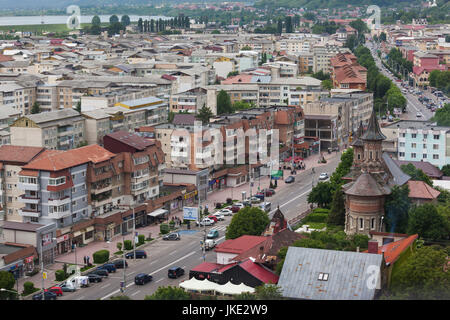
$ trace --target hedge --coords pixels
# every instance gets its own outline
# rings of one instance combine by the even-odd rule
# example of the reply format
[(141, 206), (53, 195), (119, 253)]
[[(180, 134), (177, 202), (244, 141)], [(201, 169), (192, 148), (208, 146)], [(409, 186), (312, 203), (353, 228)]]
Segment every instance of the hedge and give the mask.
[(326, 223), (328, 216), (328, 214), (324, 213), (310, 213), (304, 220), (303, 218), (303, 223), (310, 222), (322, 223)]
[(132, 250), (133, 248), (132, 241), (130, 240), (124, 240), (124, 246), (125, 250)]
[(65, 270), (57, 270), (56, 269), (55, 274), (56, 281), (64, 281), (66, 279), (66, 275), (64, 271)]
[(34, 283), (29, 281), (28, 281), (23, 284), (24, 289), (23, 292), (24, 297), (25, 296), (31, 294), (40, 289), (38, 289), (34, 287)]
[(169, 225), (167, 223), (164, 223), (160, 224), (160, 232), (161, 234), (165, 234), (169, 233)]
[(139, 235), (138, 238), (138, 245), (141, 245), (145, 243), (145, 235)]
[(330, 209), (324, 208), (318, 208), (314, 209), (312, 213), (326, 213), (326, 214), (330, 213)]
[(93, 254), (94, 262), (96, 264), (101, 264), (106, 262), (109, 260), (109, 256), (110, 254), (108, 250), (99, 250)]

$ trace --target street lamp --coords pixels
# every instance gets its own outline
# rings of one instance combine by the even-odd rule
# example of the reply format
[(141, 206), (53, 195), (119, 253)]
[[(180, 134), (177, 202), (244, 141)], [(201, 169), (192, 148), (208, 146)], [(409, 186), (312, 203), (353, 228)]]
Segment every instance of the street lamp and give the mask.
[[(44, 267), (43, 250), (43, 242), (41, 238), (40, 251), (41, 266), (42, 278), (42, 300), (45, 300), (45, 292), (44, 290), (45, 286), (44, 271)], [(51, 240), (52, 242), (58, 239), (54, 238), (51, 238)]]

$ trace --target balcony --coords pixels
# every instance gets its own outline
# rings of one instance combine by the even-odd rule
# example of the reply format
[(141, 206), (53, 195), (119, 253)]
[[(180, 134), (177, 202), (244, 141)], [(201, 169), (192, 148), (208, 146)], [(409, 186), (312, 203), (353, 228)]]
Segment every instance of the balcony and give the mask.
[(23, 209), (19, 209), (18, 212), (20, 216), (29, 217), (39, 217), (41, 216), (41, 212), (37, 210), (22, 208)]
[(48, 205), (51, 206), (58, 206), (70, 203), (70, 197), (68, 196), (63, 197), (58, 199), (53, 199), (49, 198), (48, 201)]
[(40, 198), (36, 197), (32, 197), (24, 195), (20, 195), (22, 196), (19, 196), (19, 202), (26, 203), (34, 204), (38, 204), (40, 200)]
[(187, 146), (187, 142), (183, 140), (184, 141), (181, 141), (171, 140), (171, 147), (179, 147), (186, 148)]
[(99, 194), (112, 189), (112, 183), (110, 182), (107, 183), (99, 184), (92, 185), (92, 187), (91, 192), (94, 194)]
[(39, 186), (38, 184), (34, 184), (24, 183), (19, 182), (18, 184), (18, 188), (22, 190), (38, 191), (39, 190)]
[(67, 217), (71, 215), (71, 211), (69, 210), (65, 211), (58, 212), (48, 213), (48, 218), (53, 219), (59, 219)]

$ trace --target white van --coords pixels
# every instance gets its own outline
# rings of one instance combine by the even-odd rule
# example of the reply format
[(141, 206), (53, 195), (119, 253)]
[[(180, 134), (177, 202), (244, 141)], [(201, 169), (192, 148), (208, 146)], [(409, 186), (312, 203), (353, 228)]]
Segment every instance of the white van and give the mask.
[(73, 288), (77, 289), (81, 287), (88, 287), (89, 285), (89, 278), (86, 276), (73, 276), (75, 277), (71, 277), (66, 280), (65, 285), (69, 287), (73, 287)]
[(263, 203), (262, 203), (259, 205), (260, 209), (264, 210), (266, 212), (270, 212), (271, 210), (271, 202), (265, 202)]

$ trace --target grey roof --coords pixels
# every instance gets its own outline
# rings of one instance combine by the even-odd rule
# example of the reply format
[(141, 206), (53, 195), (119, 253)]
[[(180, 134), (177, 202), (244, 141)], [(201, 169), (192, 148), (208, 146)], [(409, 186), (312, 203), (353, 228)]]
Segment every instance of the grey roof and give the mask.
[(399, 166), (387, 153), (382, 153), (382, 158), (392, 176), (393, 183), (396, 185), (400, 186), (404, 184), (409, 180), (411, 179), (411, 177), (403, 172)]
[[(327, 250), (296, 247), (289, 247), (278, 283), (282, 290), (284, 297), (299, 299), (330, 300), (367, 300), (374, 299), (376, 290), (368, 286), (372, 271), (368, 267), (375, 266), (378, 270), (382, 264), (382, 255), (356, 252)], [(318, 280), (319, 273), (329, 273), (328, 281), (322, 281)]]
[(67, 120), (70, 118), (68, 125), (73, 121), (83, 120), (80, 114), (76, 110), (69, 108), (48, 112), (43, 112), (36, 114), (30, 114), (25, 117), (40, 125), (54, 121), (58, 121), (58, 125), (66, 125), (61, 122), (63, 120)]
[(383, 135), (380, 129), (378, 121), (376, 117), (376, 114), (374, 108), (372, 111), (371, 118), (370, 116), (368, 127), (366, 131), (361, 138), (363, 140), (383, 140), (387, 137)]

